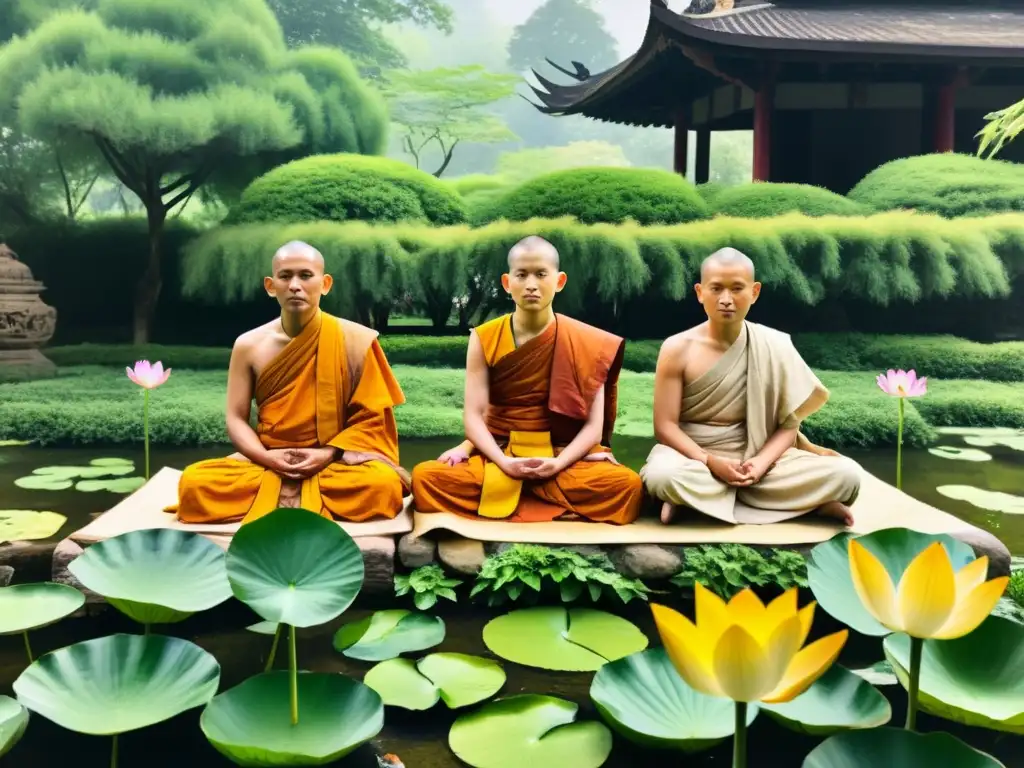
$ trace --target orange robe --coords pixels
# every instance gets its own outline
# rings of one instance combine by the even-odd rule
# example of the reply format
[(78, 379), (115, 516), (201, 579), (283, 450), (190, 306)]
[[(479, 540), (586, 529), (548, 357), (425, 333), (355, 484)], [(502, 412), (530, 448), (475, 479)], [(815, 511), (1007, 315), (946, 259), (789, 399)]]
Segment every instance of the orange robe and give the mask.
[[(330, 464), (318, 474), (301, 481), (297, 505), (325, 516), (352, 522), (395, 517), (402, 508), (403, 496), (410, 488), (409, 474), (400, 467), (397, 430), (393, 409), (406, 401), (380, 346), (375, 331), (320, 311), (298, 336), (292, 339), (258, 376), (254, 390), (258, 413), (257, 434), (266, 449), (326, 446), (373, 454), (379, 458), (360, 465)], [(179, 504), (166, 508), (185, 523), (249, 522), (281, 506), (282, 488), (294, 490), (298, 482), (282, 477), (236, 453), (233, 457), (209, 459), (187, 466), (179, 482)]]
[[(521, 456), (555, 456), (574, 439), (584, 424), (598, 390), (604, 387), (605, 399), (602, 444), (593, 447), (589, 453), (608, 452), (617, 409), (617, 386), (625, 344), (621, 338), (557, 313), (556, 320), (541, 335), (516, 348), (509, 314), (476, 327), (489, 368), (490, 403), (486, 416), (487, 427), (506, 454)], [(508, 477), (476, 451), (468, 460), (452, 467), (435, 460), (417, 464), (412, 473), (413, 498), (418, 512), (448, 512), (521, 522), (546, 521), (570, 512), (596, 522), (627, 524), (638, 518), (643, 491), (642, 482), (635, 470), (605, 461), (579, 461), (547, 481), (515, 481)]]

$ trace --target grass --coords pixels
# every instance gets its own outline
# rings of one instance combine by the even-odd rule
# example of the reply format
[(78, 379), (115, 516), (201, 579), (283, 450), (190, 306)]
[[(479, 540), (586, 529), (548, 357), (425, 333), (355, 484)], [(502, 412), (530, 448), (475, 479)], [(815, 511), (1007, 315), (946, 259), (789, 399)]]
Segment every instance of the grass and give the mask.
[[(0, 439), (32, 440), (45, 445), (137, 443), (142, 440), (142, 392), (126, 378), (123, 367), (82, 366), (63, 369), (58, 378), (13, 384), (0, 384)], [(818, 373), (833, 394), (829, 404), (805, 423), (805, 433), (815, 442), (838, 448), (893, 446), (896, 435), (896, 403), (876, 389), (874, 371), (848, 372), (823, 370)], [(908, 402), (905, 440), (908, 445), (926, 445), (934, 436), (932, 425), (1024, 427), (1024, 403), (1020, 385), (968, 380), (938, 380), (930, 381), (928, 396)], [(223, 419), (226, 372), (178, 370), (151, 398), (150, 431), (152, 444), (188, 446), (227, 442)], [(463, 374), (462, 370), (395, 365), (395, 372), (407, 396), (407, 403), (396, 411), (401, 435), (410, 438), (460, 436), (462, 429)], [(617, 434), (652, 438), (653, 375), (627, 371), (621, 376)]]

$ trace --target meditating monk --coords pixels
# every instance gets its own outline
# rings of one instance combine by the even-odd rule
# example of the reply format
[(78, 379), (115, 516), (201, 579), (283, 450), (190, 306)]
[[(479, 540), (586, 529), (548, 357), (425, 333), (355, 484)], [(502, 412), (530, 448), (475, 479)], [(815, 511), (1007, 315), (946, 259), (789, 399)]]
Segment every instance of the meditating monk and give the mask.
[[(321, 311), (320, 298), (332, 289), (332, 276), (325, 273), (323, 256), (304, 242), (289, 242), (276, 252), (264, 290), (281, 305), (280, 317), (238, 337), (232, 351), (228, 372), (226, 430), (238, 453), (228, 457), (201, 461), (186, 467), (180, 480), (178, 505), (167, 508), (185, 523), (250, 522), (281, 506), (299, 506), (327, 517), (353, 522), (396, 517), (412, 480), (400, 464), (394, 408), (405, 399), (379, 344), (376, 331)], [(259, 411), (255, 430), (249, 423), (253, 398)]]
[(609, 445), (617, 409), (617, 384), (624, 353), (623, 339), (553, 311), (552, 302), (567, 280), (554, 245), (537, 235), (518, 242), (508, 254), (508, 272), (502, 276), (502, 286), (515, 303), (515, 311), (487, 322), (471, 331), (468, 347), (464, 407), (465, 442), (436, 459), (413, 468), (413, 499), (419, 512), (451, 512), (497, 520), (531, 522), (573, 517), (614, 524), (628, 524), (637, 518), (643, 493), (640, 475), (616, 462)]
[(751, 259), (735, 249), (725, 248), (709, 256), (702, 264), (700, 282), (694, 288), (709, 320), (667, 339), (661, 347), (655, 374), (654, 427), (657, 442), (640, 473), (649, 493), (662, 502), (662, 522), (670, 523), (680, 505), (733, 524), (762, 524), (787, 520), (816, 510), (852, 526), (850, 507), (859, 494), (861, 471), (855, 461), (810, 443), (800, 431), (801, 423), (825, 404), (830, 394), (794, 348), (789, 335), (745, 319), (761, 291)]

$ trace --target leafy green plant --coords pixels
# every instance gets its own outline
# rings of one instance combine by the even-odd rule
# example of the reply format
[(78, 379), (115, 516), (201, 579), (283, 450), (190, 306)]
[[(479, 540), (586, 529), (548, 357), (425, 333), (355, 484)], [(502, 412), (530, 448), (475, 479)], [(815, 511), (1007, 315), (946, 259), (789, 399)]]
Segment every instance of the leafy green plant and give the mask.
[(470, 596), (486, 594), (488, 606), (497, 606), (508, 600), (529, 603), (537, 602), (543, 593), (545, 586), (556, 586), (562, 602), (574, 602), (586, 591), (592, 601), (596, 602), (612, 593), (626, 604), (635, 598), (646, 600), (650, 590), (642, 581), (619, 574), (605, 555), (582, 555), (572, 550), (525, 544), (516, 544), (502, 552), (490, 556), (484, 561)]
[(447, 577), (441, 567), (435, 564), (431, 564), (417, 568), (407, 575), (397, 573), (394, 578), (394, 583), (396, 596), (401, 597), (413, 592), (413, 601), (416, 607), (421, 610), (427, 610), (435, 605), (440, 596), (454, 602), (458, 599), (454, 589), (462, 584), (461, 580)]
[(1013, 602), (1024, 608), (1024, 569), (1012, 571), (1006, 594)]
[(745, 588), (776, 585), (782, 589), (808, 586), (806, 562), (802, 555), (790, 551), (773, 549), (766, 555), (752, 547), (736, 544), (705, 545), (687, 550), (683, 569), (672, 578), (671, 582), (679, 587), (692, 588), (696, 581), (724, 599), (728, 599)]

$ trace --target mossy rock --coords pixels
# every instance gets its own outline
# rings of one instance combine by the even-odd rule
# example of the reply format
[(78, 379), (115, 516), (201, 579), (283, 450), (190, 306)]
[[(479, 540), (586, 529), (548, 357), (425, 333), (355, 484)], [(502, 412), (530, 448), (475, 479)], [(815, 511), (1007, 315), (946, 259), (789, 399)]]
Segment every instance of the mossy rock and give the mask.
[(806, 184), (756, 182), (731, 187), (716, 191), (710, 202), (715, 212), (722, 215), (743, 218), (765, 218), (792, 213), (801, 213), (808, 216), (865, 216), (874, 212), (871, 208), (826, 189)]
[(948, 217), (975, 216), (1024, 210), (1024, 165), (1001, 160), (987, 160), (971, 155), (944, 153), (898, 159), (883, 165), (868, 174), (847, 194), (850, 199), (878, 210), (909, 209)]
[(631, 219), (642, 225), (677, 224), (707, 218), (711, 212), (693, 184), (678, 174), (656, 169), (600, 167), (563, 170), (537, 177), (519, 186), (497, 199), (487, 212), (487, 220), (524, 221), (535, 218), (555, 218), (570, 216), (585, 224), (606, 223), (621, 223)]
[(436, 178), (403, 162), (383, 157), (340, 153), (307, 157), (278, 167), (253, 181), (242, 194), (240, 201), (229, 217), (228, 223), (349, 221), (418, 222), (442, 226), (460, 224), (466, 222), (466, 206), (456, 191)]

